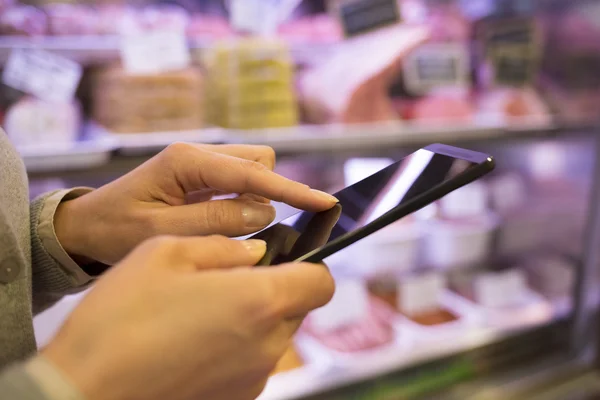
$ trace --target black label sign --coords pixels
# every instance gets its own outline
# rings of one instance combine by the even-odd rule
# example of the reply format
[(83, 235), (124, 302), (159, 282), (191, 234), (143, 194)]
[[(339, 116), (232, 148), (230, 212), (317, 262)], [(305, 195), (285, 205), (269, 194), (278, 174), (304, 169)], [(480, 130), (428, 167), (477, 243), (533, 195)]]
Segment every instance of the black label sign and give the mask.
[(340, 17), (346, 37), (355, 36), (382, 27), (394, 24), (400, 22), (400, 12), (398, 6), (397, 0), (355, 0), (351, 1), (343, 1), (338, 7)]
[(486, 48), (493, 51), (494, 47), (505, 44), (516, 45), (516, 44), (525, 45), (533, 45), (537, 44), (537, 37), (534, 23), (532, 19), (528, 18), (521, 18), (517, 19), (503, 20), (490, 23), (485, 31), (485, 40)]
[(508, 47), (509, 46), (497, 50), (493, 53), (491, 58), (494, 71), (494, 82), (499, 85), (513, 86), (520, 87), (527, 85), (533, 81), (538, 64), (538, 59), (536, 54), (527, 46), (516, 46)]
[(411, 53), (404, 61), (404, 73), (407, 89), (413, 94), (419, 95), (424, 94), (434, 89), (448, 87), (465, 87), (469, 85), (468, 79), (469, 69), (469, 59), (467, 47), (457, 43), (439, 43), (422, 45)]

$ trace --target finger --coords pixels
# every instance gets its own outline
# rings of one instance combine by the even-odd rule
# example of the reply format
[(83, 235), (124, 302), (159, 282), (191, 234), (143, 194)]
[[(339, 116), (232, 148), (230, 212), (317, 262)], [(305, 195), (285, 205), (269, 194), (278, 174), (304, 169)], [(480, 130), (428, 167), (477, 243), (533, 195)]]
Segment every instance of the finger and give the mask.
[(241, 236), (255, 232), (269, 225), (275, 217), (275, 209), (270, 205), (256, 202), (233, 199), (227, 200), (216, 200), (181, 206), (161, 208), (155, 211), (155, 216), (161, 232), (166, 232), (173, 235), (180, 235), (184, 236), (217, 234), (232, 237)]
[(270, 200), (264, 197), (255, 195), (253, 194), (240, 194), (237, 198), (245, 200), (249, 200), (263, 203), (268, 204), (270, 204)]
[(324, 305), (330, 301), (333, 295), (335, 288), (334, 280), (326, 267), (322, 265), (303, 263), (281, 265), (274, 267), (265, 267), (257, 268), (253, 277), (257, 279), (267, 279), (272, 293), (272, 301), (279, 305), (282, 317), (286, 319), (302, 317), (311, 311)]
[(189, 192), (202, 189), (212, 189), (229, 193), (248, 193), (268, 198), (272, 200), (284, 202), (294, 207), (315, 211), (321, 211), (331, 208), (337, 203), (337, 199), (325, 193), (311, 189), (307, 186), (283, 177), (275, 173), (260, 163), (217, 153), (199, 150), (194, 148), (192, 152), (189, 147), (179, 147), (181, 150), (177, 157), (173, 156), (171, 160), (175, 180), (181, 185), (184, 192)]
[(136, 252), (147, 257), (148, 252), (152, 253), (154, 259), (162, 260), (157, 265), (189, 272), (204, 269), (221, 269), (255, 265), (264, 255), (266, 248), (266, 242), (259, 240), (247, 240), (243, 241), (231, 239), (220, 236), (198, 237), (184, 237), (164, 236), (151, 239), (140, 246)]
[(265, 255), (261, 260), (260, 265), (265, 266), (277, 263), (287, 262), (290, 259), (287, 257), (294, 246), (300, 235), (301, 234), (289, 226), (281, 224), (276, 224), (268, 229), (254, 236), (254, 238), (264, 240), (267, 244), (267, 249)]
[(274, 170), (276, 159), (275, 152), (271, 147), (259, 145), (218, 145), (194, 144), (194, 146), (200, 149), (244, 159), (257, 162), (265, 166), (270, 170)]

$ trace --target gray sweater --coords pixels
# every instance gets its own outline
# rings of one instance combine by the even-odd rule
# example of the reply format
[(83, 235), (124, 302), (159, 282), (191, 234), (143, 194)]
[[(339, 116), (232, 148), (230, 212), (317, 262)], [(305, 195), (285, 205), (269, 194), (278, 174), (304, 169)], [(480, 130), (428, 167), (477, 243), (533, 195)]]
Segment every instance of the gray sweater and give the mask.
[(16, 151), (10, 144), (5, 133), (0, 131), (0, 399), (62, 400), (82, 398), (63, 375), (41, 356), (37, 356), (32, 319), (35, 314), (49, 307), (66, 294), (80, 291), (93, 280), (63, 250), (55, 235), (53, 224), (55, 210), (61, 201), (84, 194), (86, 189), (56, 191), (42, 196), (31, 203), (29, 201), (27, 178), (24, 166)]

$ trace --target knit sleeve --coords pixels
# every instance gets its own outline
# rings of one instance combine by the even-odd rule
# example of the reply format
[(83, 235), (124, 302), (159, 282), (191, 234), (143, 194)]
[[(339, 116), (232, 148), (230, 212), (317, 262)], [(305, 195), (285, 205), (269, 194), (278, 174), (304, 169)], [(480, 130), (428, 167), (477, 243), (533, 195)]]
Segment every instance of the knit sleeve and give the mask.
[(30, 221), (31, 239), (33, 306), (34, 313), (39, 313), (59, 300), (65, 295), (75, 293), (84, 289), (93, 281), (93, 277), (86, 273), (66, 252), (58, 240), (54, 228), (54, 216), (57, 208), (60, 203), (80, 196), (92, 190), (85, 188), (78, 188), (69, 190), (60, 190), (48, 193), (37, 198), (30, 204)]
[(0, 391), (2, 399), (37, 400), (85, 400), (84, 397), (77, 388), (71, 384), (65, 376), (42, 356), (39, 355), (26, 362), (21, 363), (17, 363), (0, 372)]

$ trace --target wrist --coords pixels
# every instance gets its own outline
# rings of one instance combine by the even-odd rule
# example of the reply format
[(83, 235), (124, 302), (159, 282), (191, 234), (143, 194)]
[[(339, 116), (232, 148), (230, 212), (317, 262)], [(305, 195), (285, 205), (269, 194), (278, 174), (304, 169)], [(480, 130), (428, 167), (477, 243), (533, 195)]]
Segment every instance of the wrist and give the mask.
[(76, 262), (81, 265), (93, 263), (94, 261), (88, 254), (86, 242), (88, 242), (86, 231), (89, 223), (80, 210), (80, 198), (69, 200), (61, 202), (56, 209), (54, 217), (54, 229), (59, 242), (67, 254)]

